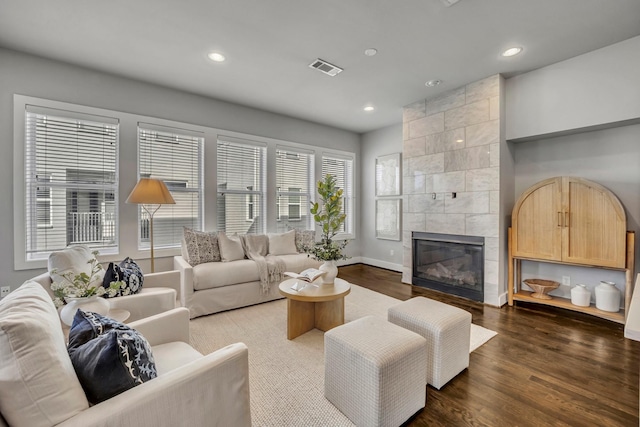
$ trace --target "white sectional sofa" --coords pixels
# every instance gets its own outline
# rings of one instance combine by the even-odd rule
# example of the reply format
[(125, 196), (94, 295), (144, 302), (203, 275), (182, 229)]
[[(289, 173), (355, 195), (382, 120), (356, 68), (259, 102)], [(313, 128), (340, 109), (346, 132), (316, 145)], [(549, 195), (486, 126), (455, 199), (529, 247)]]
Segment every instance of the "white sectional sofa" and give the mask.
[[(180, 287), (179, 296), (181, 305), (189, 309), (191, 318), (246, 306), (282, 298), (278, 290), (278, 283), (272, 283), (267, 292), (263, 291), (260, 280), (258, 266), (253, 260), (244, 258), (240, 259), (225, 260), (224, 252), (225, 246), (218, 248), (221, 253), (220, 261), (212, 261), (199, 263), (187, 261), (190, 257), (186, 248), (187, 244), (183, 242), (183, 254), (174, 258), (174, 270), (178, 270), (180, 274)], [(307, 268), (319, 267), (320, 263), (304, 253), (297, 252), (300, 248), (300, 239), (296, 248), (289, 250), (275, 250), (274, 242), (278, 235), (270, 235), (270, 254), (275, 254), (284, 262), (285, 270), (298, 273)], [(197, 232), (201, 237), (216, 238), (218, 233), (209, 233)], [(205, 244), (210, 245), (210, 241)]]

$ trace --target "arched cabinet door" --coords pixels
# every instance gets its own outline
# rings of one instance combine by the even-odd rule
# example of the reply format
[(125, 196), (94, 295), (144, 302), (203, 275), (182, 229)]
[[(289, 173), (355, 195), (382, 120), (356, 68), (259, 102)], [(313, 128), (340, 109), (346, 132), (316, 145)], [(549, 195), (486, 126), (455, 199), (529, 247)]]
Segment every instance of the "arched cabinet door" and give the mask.
[(518, 257), (603, 267), (626, 268), (626, 215), (620, 202), (612, 192), (598, 184), (578, 177), (555, 177), (539, 182), (525, 191), (515, 204), (512, 216), (512, 251), (514, 257)]
[(613, 193), (601, 185), (584, 179), (572, 177), (563, 177), (563, 209), (565, 213), (565, 223), (563, 229), (563, 261), (571, 263), (593, 265), (606, 267), (625, 268), (626, 242), (626, 216), (623, 206)]
[(560, 176), (539, 182), (525, 191), (516, 202), (512, 214), (512, 246), (513, 256), (527, 258), (555, 261), (562, 261), (562, 218), (561, 214), (562, 198), (562, 181)]

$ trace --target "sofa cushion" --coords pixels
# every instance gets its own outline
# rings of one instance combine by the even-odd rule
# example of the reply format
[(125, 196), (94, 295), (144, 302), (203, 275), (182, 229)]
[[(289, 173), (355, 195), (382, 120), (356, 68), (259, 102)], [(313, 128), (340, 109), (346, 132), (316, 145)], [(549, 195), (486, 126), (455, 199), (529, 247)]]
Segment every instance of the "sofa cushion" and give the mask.
[(245, 256), (244, 250), (241, 243), (239, 236), (235, 235), (230, 236), (223, 232), (218, 232), (218, 240), (220, 248), (221, 258), (222, 262), (229, 262), (239, 260), (243, 260)]
[[(255, 261), (245, 259), (227, 263), (206, 263), (193, 267), (193, 286), (196, 291), (201, 290), (232, 285), (249, 282), (259, 282), (259, 276), (258, 269)], [(305, 254), (295, 254), (278, 256), (284, 261), (286, 267), (285, 271), (297, 272), (298, 273), (306, 268), (316, 267), (320, 264)]]
[(218, 234), (215, 232), (205, 232), (194, 230), (185, 226), (183, 229), (184, 247), (187, 256), (185, 258), (189, 264), (193, 266), (207, 262), (217, 262), (221, 260), (220, 250), (218, 240)]
[(152, 346), (152, 350), (158, 375), (159, 376), (163, 375), (173, 370), (184, 366), (203, 357), (204, 356), (188, 344), (180, 341), (173, 342)]
[[(48, 270), (53, 282), (62, 282), (65, 280), (61, 275), (71, 271), (73, 276), (83, 273), (87, 274), (87, 276), (91, 276), (92, 272), (92, 267), (89, 261), (95, 257), (90, 249), (84, 245), (78, 245), (69, 247), (59, 251), (52, 252), (48, 259)], [(89, 284), (92, 286), (99, 286), (103, 283), (104, 271), (102, 268), (94, 277), (93, 281)]]
[(95, 404), (103, 401), (156, 377), (157, 373), (153, 355), (150, 345), (142, 335), (128, 326), (109, 318), (94, 313), (77, 310), (69, 335), (69, 344), (68, 351), (75, 370), (90, 402)]
[[(119, 281), (123, 281), (126, 285), (119, 289), (114, 296), (114, 297), (134, 294), (139, 293), (142, 289), (144, 278), (143, 272), (135, 261), (129, 257), (126, 257), (121, 263), (117, 265), (112, 262), (109, 265), (104, 275), (103, 283), (103, 287), (108, 290), (112, 282)], [(108, 299), (110, 296), (108, 292), (102, 296)]]
[(304, 249), (308, 248), (313, 246), (315, 242), (315, 230), (303, 230), (295, 229), (295, 241), (296, 249), (298, 253), (305, 253)]
[(268, 234), (269, 242), (269, 254), (274, 255), (282, 255), (295, 254), (298, 252), (296, 248), (295, 241), (296, 230), (291, 230), (285, 233), (273, 234)]
[(88, 408), (88, 403), (66, 350), (65, 341), (59, 317), (51, 298), (41, 285), (29, 280), (0, 301), (0, 392), (0, 410), (9, 425), (50, 426), (61, 422)]

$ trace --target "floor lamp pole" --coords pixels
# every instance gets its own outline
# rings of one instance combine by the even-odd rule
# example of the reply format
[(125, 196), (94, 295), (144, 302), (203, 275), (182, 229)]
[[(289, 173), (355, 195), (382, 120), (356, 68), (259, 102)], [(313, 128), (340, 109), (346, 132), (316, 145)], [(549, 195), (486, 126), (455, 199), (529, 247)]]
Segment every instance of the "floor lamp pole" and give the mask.
[(155, 213), (160, 207), (159, 204), (155, 209), (151, 209), (145, 205), (142, 205), (143, 209), (146, 211), (149, 216), (149, 226), (150, 248), (150, 253), (151, 273), (155, 273), (154, 256), (154, 252), (153, 231), (153, 217)]

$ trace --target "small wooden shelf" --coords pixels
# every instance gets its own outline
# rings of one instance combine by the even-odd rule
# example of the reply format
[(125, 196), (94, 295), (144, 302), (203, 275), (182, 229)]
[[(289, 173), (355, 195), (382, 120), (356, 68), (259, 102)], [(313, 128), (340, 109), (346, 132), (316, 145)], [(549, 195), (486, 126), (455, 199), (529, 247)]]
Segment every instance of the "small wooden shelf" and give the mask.
[(568, 299), (556, 296), (549, 300), (545, 300), (531, 297), (531, 291), (521, 290), (513, 294), (513, 300), (518, 301), (529, 302), (567, 309), (592, 315), (612, 321), (623, 324), (625, 323), (625, 313), (623, 309), (616, 313), (603, 311), (598, 309), (593, 305), (587, 307), (577, 306), (571, 303)]

